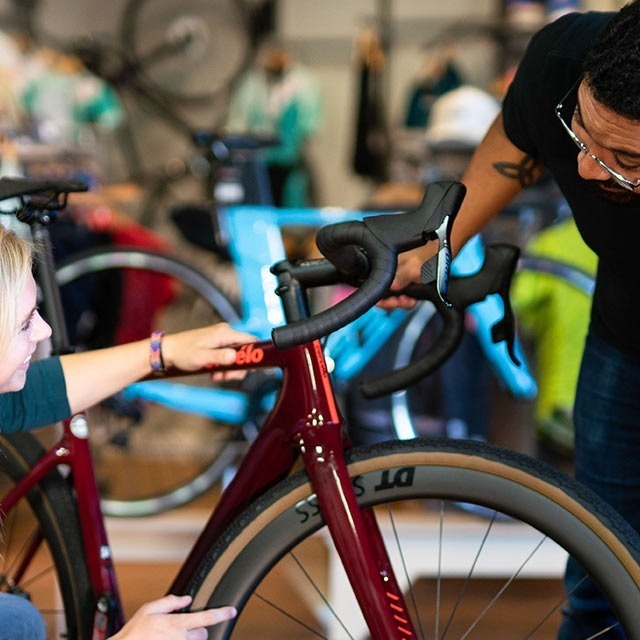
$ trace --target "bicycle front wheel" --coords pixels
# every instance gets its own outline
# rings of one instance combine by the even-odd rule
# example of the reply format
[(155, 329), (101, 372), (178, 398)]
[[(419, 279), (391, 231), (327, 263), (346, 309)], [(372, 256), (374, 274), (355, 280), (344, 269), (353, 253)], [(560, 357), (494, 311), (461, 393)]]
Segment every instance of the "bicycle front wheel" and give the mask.
[[(10, 509), (2, 512), (2, 534), (0, 538), (0, 591), (29, 599), (40, 611), (45, 621), (48, 638), (66, 638), (70, 640), (88, 640), (91, 636), (91, 626), (94, 611), (91, 588), (81, 538), (76, 506), (69, 485), (58, 472), (54, 471), (48, 475)], [(43, 449), (32, 435), (26, 433), (0, 437), (0, 483), (2, 496), (27, 473), (43, 453)]]
[[(640, 577), (638, 537), (620, 517), (589, 491), (539, 461), (483, 443), (458, 440), (417, 440), (402, 442), (394, 441), (351, 451), (348, 466), (361, 507), (374, 509), (398, 578), (403, 586), (419, 638), (555, 638), (565, 600), (561, 578), (567, 553), (573, 555), (598, 584), (617, 614), (616, 620), (590, 632), (609, 639), (624, 630), (627, 638), (640, 639)], [(212, 628), (210, 638), (314, 638), (365, 639), (369, 635), (325, 531), (316, 498), (304, 472), (286, 480), (249, 508), (224, 534), (192, 577), (190, 588), (196, 606), (232, 604), (240, 610), (237, 620)], [(484, 516), (461, 511), (456, 504), (466, 501), (484, 507)]]
[[(207, 402), (212, 384), (207, 376), (187, 376), (176, 383), (160, 380), (129, 388), (87, 412), (91, 428), (90, 440), (104, 511), (107, 515), (144, 516), (183, 505), (211, 488), (244, 451), (246, 440), (242, 431), (245, 393), (237, 386), (228, 386), (223, 391), (228, 409), (223, 416), (223, 401)], [(155, 251), (116, 246), (91, 250), (74, 256), (58, 265), (57, 274), (71, 342), (79, 349), (86, 350), (147, 338), (152, 329), (170, 332), (204, 326), (221, 321), (234, 322), (239, 318), (234, 306), (213, 282), (184, 262)]]

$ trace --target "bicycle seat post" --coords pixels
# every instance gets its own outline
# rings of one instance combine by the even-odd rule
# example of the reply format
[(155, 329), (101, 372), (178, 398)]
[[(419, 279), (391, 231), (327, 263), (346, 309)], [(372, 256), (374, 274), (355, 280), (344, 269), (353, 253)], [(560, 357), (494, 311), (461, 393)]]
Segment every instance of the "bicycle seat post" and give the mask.
[(28, 222), (37, 253), (36, 267), (38, 284), (42, 292), (42, 302), (46, 318), (52, 328), (51, 342), (52, 346), (52, 355), (62, 355), (73, 351), (69, 341), (67, 329), (59, 287), (56, 279), (55, 264), (50, 233), (47, 225), (56, 217), (47, 212), (41, 211)]

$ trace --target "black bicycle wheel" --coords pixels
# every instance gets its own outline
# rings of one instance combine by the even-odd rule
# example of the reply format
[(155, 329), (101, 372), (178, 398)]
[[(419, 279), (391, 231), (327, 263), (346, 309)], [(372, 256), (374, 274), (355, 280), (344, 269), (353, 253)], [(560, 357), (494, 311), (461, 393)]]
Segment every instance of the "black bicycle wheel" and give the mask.
[(219, 92), (228, 89), (230, 84), (246, 67), (253, 53), (247, 11), (243, 2), (236, 0), (184, 0), (177, 2), (170, 0), (129, 0), (122, 15), (120, 35), (123, 48), (130, 52), (136, 66), (162, 97), (168, 100), (184, 102), (200, 102), (213, 100)]
[[(402, 442), (394, 441), (351, 451), (348, 465), (360, 506), (374, 509), (398, 578), (404, 587), (418, 637), (459, 638), (554, 638), (565, 601), (561, 578), (565, 556), (570, 552), (597, 582), (617, 613), (615, 632), (624, 629), (627, 638), (640, 639), (640, 578), (638, 537), (624, 521), (593, 494), (550, 467), (514, 452), (470, 440), (418, 440)], [(314, 495), (304, 472), (282, 482), (242, 514), (213, 547), (192, 578), (189, 591), (195, 596), (194, 606), (232, 604), (240, 611), (236, 621), (212, 628), (210, 638), (272, 638), (264, 621), (281, 615), (282, 624), (291, 626), (290, 638), (362, 638), (369, 637), (349, 589), (340, 576)], [(496, 510), (495, 518), (478, 517), (461, 511), (455, 505), (461, 501)], [(548, 577), (543, 589), (530, 587), (540, 577)]]
[[(66, 637), (70, 640), (83, 640), (91, 637), (90, 630), (94, 612), (90, 586), (73, 496), (67, 483), (59, 473), (53, 471), (10, 510), (2, 515), (2, 535), (0, 539), (0, 591), (29, 598), (42, 614), (46, 622), (48, 638)], [(2, 486), (2, 495), (21, 478), (43, 453), (43, 449), (31, 433), (0, 437), (0, 482)], [(44, 539), (34, 557), (27, 561), (26, 556), (32, 535), (40, 531)], [(20, 574), (21, 562), (27, 562), (24, 574)]]
[[(198, 399), (212, 385), (207, 376), (187, 376), (175, 382), (161, 380), (150, 382), (155, 400), (141, 398), (131, 388), (87, 412), (91, 428), (90, 439), (104, 510), (107, 515), (138, 516), (153, 514), (185, 504), (212, 487), (243, 453), (246, 446), (244, 423), (233, 421), (233, 409), (228, 422), (215, 421), (204, 411), (189, 411), (189, 398)], [(161, 253), (125, 247), (93, 248), (58, 264), (57, 272), (71, 343), (80, 349), (98, 348), (148, 337), (151, 330), (177, 331), (219, 322), (234, 322), (238, 317), (234, 306), (212, 281), (185, 263)], [(242, 391), (237, 383), (227, 391)], [(241, 385), (253, 382), (249, 376)]]

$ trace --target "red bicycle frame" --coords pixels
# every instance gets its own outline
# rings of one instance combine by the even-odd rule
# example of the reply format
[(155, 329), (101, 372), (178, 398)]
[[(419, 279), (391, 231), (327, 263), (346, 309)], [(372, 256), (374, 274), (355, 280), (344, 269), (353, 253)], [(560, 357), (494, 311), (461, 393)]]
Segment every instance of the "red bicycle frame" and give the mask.
[(236, 364), (224, 369), (245, 368), (249, 365), (280, 368), (284, 373), (281, 390), (275, 405), (243, 460), (234, 478), (225, 491), (171, 587), (173, 593), (183, 593), (189, 577), (211, 544), (240, 512), (260, 494), (288, 475), (295, 461), (301, 455), (325, 521), (374, 639), (378, 640), (407, 639), (415, 636), (401, 590), (396, 580), (379, 530), (372, 511), (359, 509), (343, 453), (350, 445), (336, 401), (320, 342), (316, 341), (286, 350), (277, 350), (271, 342), (266, 341), (243, 346), (238, 349)]
[[(350, 446), (343, 419), (337, 406), (320, 342), (316, 341), (286, 350), (278, 350), (269, 340), (238, 346), (235, 364), (217, 368), (221, 371), (279, 367), (283, 372), (282, 388), (275, 405), (189, 554), (168, 592), (183, 593), (189, 577), (214, 541), (240, 512), (266, 490), (288, 475), (296, 460), (301, 457), (307, 470), (322, 513), (373, 638), (377, 640), (406, 640), (415, 636), (401, 590), (396, 580), (373, 512), (359, 508), (346, 465), (343, 451)], [(65, 422), (63, 436), (12, 489), (0, 502), (0, 507), (5, 513), (47, 473), (62, 464), (71, 468), (70, 478), (77, 496), (81, 532), (96, 604), (93, 638), (99, 640), (123, 624), (122, 609), (110, 550), (104, 525), (88, 442), (88, 426), (82, 415)], [(39, 541), (32, 541), (32, 556)], [(109, 626), (105, 624), (105, 615), (109, 615)]]
[[(45, 453), (23, 478), (18, 481), (0, 501), (0, 512), (4, 514), (9, 512), (20, 498), (24, 497), (47, 473), (61, 466), (70, 468), (70, 477), (76, 496), (84, 551), (96, 606), (95, 611), (93, 639), (98, 640), (106, 637), (108, 633), (118, 629), (125, 623), (112, 558), (100, 505), (100, 499), (88, 441), (88, 425), (83, 415), (79, 414), (63, 422), (63, 432), (60, 439)], [(43, 540), (40, 530), (36, 530), (29, 541), (19, 567), (14, 572), (14, 580), (18, 582)]]

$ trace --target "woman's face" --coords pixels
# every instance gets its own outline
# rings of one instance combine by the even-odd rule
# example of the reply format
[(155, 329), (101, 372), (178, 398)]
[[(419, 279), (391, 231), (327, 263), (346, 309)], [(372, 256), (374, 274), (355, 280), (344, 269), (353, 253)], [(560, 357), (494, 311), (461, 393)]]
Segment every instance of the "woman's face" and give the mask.
[(51, 328), (41, 317), (36, 307), (36, 284), (33, 276), (29, 274), (18, 305), (18, 316), (19, 324), (14, 330), (5, 353), (0, 360), (0, 393), (19, 391), (24, 387), (26, 376), (30, 361), (38, 343), (51, 335)]

